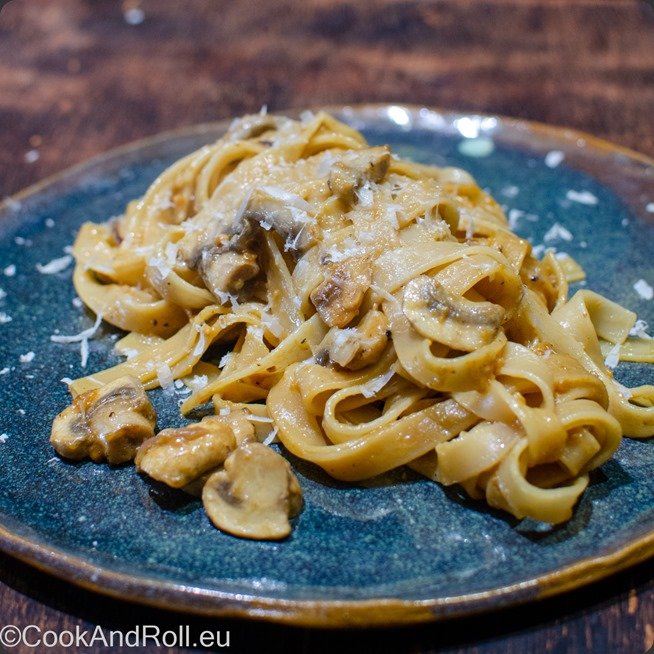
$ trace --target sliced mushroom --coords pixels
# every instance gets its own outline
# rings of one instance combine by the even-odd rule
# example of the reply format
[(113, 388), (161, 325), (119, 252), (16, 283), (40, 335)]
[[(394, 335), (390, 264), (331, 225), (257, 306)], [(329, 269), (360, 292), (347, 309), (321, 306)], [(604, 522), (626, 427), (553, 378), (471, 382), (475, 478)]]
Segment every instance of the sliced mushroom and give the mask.
[(237, 445), (232, 427), (219, 417), (207, 416), (202, 421), (180, 428), (171, 428), (163, 430), (143, 443), (136, 454), (135, 464), (138, 470), (174, 488), (182, 488), (193, 482), (206, 473), (221, 466), (230, 453)]
[(73, 403), (57, 416), (53, 422), (50, 442), (59, 454), (67, 458), (78, 460), (88, 457), (97, 462), (106, 459), (109, 463), (116, 464), (132, 460), (138, 448), (143, 441), (153, 436), (156, 417), (154, 409), (150, 403), (140, 382), (132, 377), (122, 377), (100, 388), (83, 393), (74, 398)]
[(312, 208), (304, 199), (297, 195), (276, 187), (264, 186), (254, 190), (251, 194), (242, 216), (243, 221), (256, 223), (266, 230), (272, 229), (280, 235), (284, 241), (286, 250), (295, 253), (302, 253), (316, 243), (315, 230), (312, 219), (309, 214)]
[(354, 256), (337, 263), (325, 263), (326, 273), (322, 282), (311, 294), (310, 298), (320, 316), (326, 324), (332, 327), (344, 327), (352, 321), (357, 314), (365, 293), (368, 289), (371, 282), (372, 270), (367, 257), (363, 256)]
[(302, 496), (300, 486), (287, 461), (273, 450), (260, 443), (254, 442), (245, 444), (235, 450), (225, 461), (224, 469), (211, 475), (204, 486), (202, 497), (204, 507), (212, 523), (221, 530), (240, 537), (264, 540), (275, 540), (285, 538), (291, 531), (289, 519), (298, 513), (302, 506)]
[(379, 146), (346, 153), (332, 166), (328, 182), (331, 192), (351, 204), (355, 198), (355, 192), (367, 182), (378, 182), (382, 181), (388, 170), (390, 162), (390, 151), (388, 146)]
[(221, 301), (226, 300), (225, 296), (239, 292), (247, 281), (255, 277), (260, 272), (256, 254), (248, 251), (241, 252), (226, 250), (219, 248), (211, 248), (211, 249), (203, 251), (199, 267), (199, 272), (209, 291)]
[(433, 278), (422, 275), (408, 282), (404, 294), (403, 311), (413, 326), (422, 336), (456, 349), (466, 351), (472, 351), (490, 343), (496, 336), (505, 314), (503, 307), (486, 301), (473, 302), (461, 296), (455, 296)]
[(349, 370), (359, 370), (377, 361), (388, 343), (388, 321), (385, 315), (380, 311), (373, 309), (366, 314), (356, 327), (343, 329), (334, 328), (329, 331), (318, 350), (319, 352), (326, 349), (331, 361)]

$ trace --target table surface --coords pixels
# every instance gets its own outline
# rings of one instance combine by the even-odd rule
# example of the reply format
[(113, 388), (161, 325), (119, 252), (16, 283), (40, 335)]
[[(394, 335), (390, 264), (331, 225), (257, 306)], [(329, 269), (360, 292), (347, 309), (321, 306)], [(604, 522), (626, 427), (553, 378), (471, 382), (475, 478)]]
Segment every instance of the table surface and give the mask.
[[(0, 12), (0, 198), (110, 148), (160, 131), (256, 111), (264, 104), (272, 111), (342, 103), (401, 102), (513, 116), (577, 128), (654, 157), (654, 7), (644, 0), (283, 0), (273, 1), (149, 0), (13, 0)], [(0, 624), (35, 625), (45, 630), (129, 630), (144, 624), (169, 629), (188, 624), (192, 634), (220, 630), (223, 645), (229, 631), (230, 651), (256, 651), (279, 640), (289, 652), (375, 651), (502, 652), (646, 652), (654, 643), (654, 565), (647, 563), (588, 587), (538, 603), (443, 624), (358, 632), (309, 630), (241, 620), (207, 619), (142, 607), (95, 595), (42, 573), (0, 553)], [(147, 651), (188, 652), (192, 649), (148, 647)]]

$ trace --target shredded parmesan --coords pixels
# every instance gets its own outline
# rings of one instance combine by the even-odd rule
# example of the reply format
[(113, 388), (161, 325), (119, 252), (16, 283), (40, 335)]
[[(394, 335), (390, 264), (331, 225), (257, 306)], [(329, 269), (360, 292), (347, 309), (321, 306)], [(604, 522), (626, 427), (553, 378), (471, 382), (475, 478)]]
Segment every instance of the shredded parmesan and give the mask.
[(30, 351), (25, 354), (19, 356), (19, 359), (21, 363), (28, 363), (32, 362), (35, 357), (35, 353), (32, 351)]
[(265, 416), (259, 416), (251, 413), (246, 416), (248, 420), (252, 421), (253, 422), (268, 423), (272, 423), (273, 422), (272, 418)]
[(642, 299), (651, 300), (654, 296), (654, 290), (651, 285), (647, 283), (644, 279), (639, 279), (633, 286), (634, 289)]
[(102, 319), (102, 314), (97, 314), (96, 319), (93, 326), (75, 335), (59, 335), (57, 334), (49, 336), (51, 341), (58, 343), (68, 344), (78, 342), (80, 343), (81, 368), (85, 368), (88, 360), (89, 348), (88, 340), (94, 336), (100, 326)]
[(546, 154), (545, 159), (545, 165), (550, 168), (554, 168), (558, 167), (565, 157), (565, 155), (562, 151), (558, 150), (552, 150)]
[(36, 269), (42, 274), (56, 274), (66, 269), (71, 263), (73, 259), (71, 255), (65, 255), (65, 256), (55, 259), (45, 264), (36, 263)]
[(278, 429), (275, 425), (271, 431), (261, 443), (267, 446), (273, 443), (274, 442), (278, 441), (277, 437)]
[(519, 193), (519, 187), (513, 185), (509, 185), (502, 188), (500, 192), (505, 196), (509, 198), (515, 198)]
[(4, 368), (0, 369), (0, 375), (4, 375), (9, 373), (10, 372), (10, 368), (8, 367), (2, 367)]
[(515, 208), (513, 208), (508, 211), (508, 218), (509, 228), (514, 232), (516, 228), (520, 219), (525, 216), (525, 211)]
[(550, 229), (546, 233), (543, 238), (544, 242), (549, 242), (553, 240), (561, 239), (567, 241), (573, 240), (573, 236), (571, 232), (566, 228), (562, 225), (558, 223), (554, 223)]
[(195, 392), (200, 390), (208, 385), (208, 375), (194, 375), (193, 377), (185, 379), (185, 384)]
[(647, 322), (643, 320), (637, 320), (634, 326), (629, 333), (630, 336), (649, 340), (654, 338), (648, 334), (647, 331), (649, 327)]
[(620, 344), (618, 343), (609, 351), (606, 357), (604, 362), (606, 367), (612, 370), (617, 366), (620, 360)]
[(8, 277), (12, 277), (15, 276), (16, 272), (16, 266), (13, 264), (8, 265), (10, 266), (5, 267), (3, 271), (4, 275)]
[(164, 363), (159, 366), (156, 370), (157, 377), (159, 384), (162, 389), (166, 390), (172, 387), (174, 383), (174, 378), (171, 369), (168, 365)]
[(358, 204), (362, 207), (371, 207), (373, 203), (373, 194), (370, 182), (367, 182), (357, 190), (356, 193)]
[(102, 320), (102, 314), (97, 314), (96, 319), (93, 326), (75, 335), (51, 335), (50, 340), (57, 343), (69, 343), (80, 342), (94, 336), (98, 329)]
[(361, 389), (361, 394), (366, 398), (372, 397), (380, 391), (385, 386), (395, 373), (395, 371), (391, 369), (385, 374), (370, 380), (370, 381), (360, 387)]
[(3, 433), (1, 434), (0, 435), (0, 444), (4, 444), (8, 440), (9, 436), (7, 433)]
[(566, 198), (571, 201), (586, 205), (594, 205), (598, 204), (598, 198), (589, 191), (576, 191), (571, 189), (566, 192)]
[(88, 360), (89, 350), (88, 339), (83, 339), (80, 343), (81, 368), (85, 368)]
[(12, 321), (12, 317), (7, 314), (4, 312), (0, 312), (0, 325), (5, 324)]
[(206, 348), (206, 344), (205, 335), (202, 325), (195, 323), (194, 326), (199, 335), (198, 341), (192, 353), (193, 356), (201, 356), (204, 352)]

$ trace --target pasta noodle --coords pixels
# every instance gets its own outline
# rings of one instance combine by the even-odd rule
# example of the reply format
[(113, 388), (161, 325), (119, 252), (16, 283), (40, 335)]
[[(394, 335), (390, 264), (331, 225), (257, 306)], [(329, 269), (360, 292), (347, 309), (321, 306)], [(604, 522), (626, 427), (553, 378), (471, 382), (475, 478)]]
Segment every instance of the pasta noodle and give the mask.
[[(608, 349), (626, 344), (627, 357), (652, 360), (652, 347), (626, 340), (637, 316), (594, 292), (581, 289), (569, 300), (566, 274), (552, 253), (537, 261), (528, 242), (512, 233), (498, 204), (461, 169), (428, 167), (396, 158), (386, 147), (369, 147), (360, 133), (321, 112), (295, 120), (261, 114), (236, 120), (224, 137), (175, 163), (118, 220), (102, 225), (84, 224), (74, 245), (74, 284), (84, 303), (108, 322), (132, 334), (125, 343), (136, 355), (119, 365), (72, 382), (72, 396), (104, 387), (127, 375), (137, 378), (147, 390), (196, 375), (205, 381), (181, 405), (184, 415), (212, 400), (218, 418), (241, 412), (257, 425), (257, 438), (271, 440), (270, 427), (288, 451), (323, 468), (332, 477), (354, 483), (405, 465), (444, 485), (459, 484), (469, 495), (516, 516), (557, 523), (568, 520), (589, 479), (588, 473), (612, 456), (624, 435), (641, 438), (654, 435), (654, 386), (627, 390), (615, 382), (604, 361)], [(232, 349), (218, 366), (209, 349), (216, 343)], [(584, 272), (572, 261), (565, 264), (577, 280)]]

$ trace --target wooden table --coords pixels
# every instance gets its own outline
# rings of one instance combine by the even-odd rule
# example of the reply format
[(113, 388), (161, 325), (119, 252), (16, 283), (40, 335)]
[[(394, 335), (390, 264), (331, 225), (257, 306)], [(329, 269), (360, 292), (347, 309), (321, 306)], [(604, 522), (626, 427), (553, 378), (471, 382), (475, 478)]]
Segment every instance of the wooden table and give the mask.
[[(159, 0), (13, 0), (0, 12), (0, 198), (109, 148), (159, 131), (259, 110), (264, 103), (273, 111), (326, 104), (395, 101), (517, 116), (582, 129), (654, 157), (654, 8), (641, 0), (367, 0), (191, 1)], [(5, 555), (0, 555), (0, 624), (37, 625), (42, 629), (133, 629), (136, 624), (154, 624), (164, 629), (187, 623), (195, 634), (204, 629), (230, 631), (230, 651), (259, 651), (281, 642), (290, 651), (594, 652), (643, 653), (654, 644), (654, 575), (651, 562), (586, 588), (536, 604), (478, 617), (403, 629), (325, 632), (234, 620), (209, 620), (135, 606), (101, 597), (47, 576)]]

